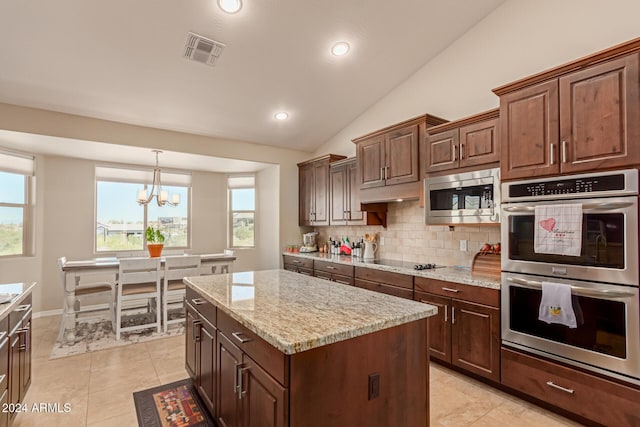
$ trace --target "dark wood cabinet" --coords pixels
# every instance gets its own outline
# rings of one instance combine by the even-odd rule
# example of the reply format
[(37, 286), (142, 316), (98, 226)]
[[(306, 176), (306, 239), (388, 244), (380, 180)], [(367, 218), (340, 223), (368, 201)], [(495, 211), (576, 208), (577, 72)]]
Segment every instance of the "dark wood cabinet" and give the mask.
[(285, 255), (283, 255), (283, 269), (311, 276), (313, 275), (313, 270), (314, 260), (310, 259), (303, 258)]
[(345, 158), (345, 156), (329, 155), (298, 164), (299, 172), (299, 226), (324, 226), (329, 225), (329, 166), (331, 162)]
[(242, 407), (243, 425), (247, 427), (257, 426), (276, 427), (283, 427), (288, 426), (288, 391), (255, 362), (249, 357), (245, 356), (243, 365), (239, 370), (240, 395), (242, 400)]
[(354, 267), (349, 265), (334, 263), (326, 261), (322, 261), (314, 260), (314, 276), (339, 283), (349, 285), (354, 285)]
[(430, 318), (428, 322), (429, 336), (429, 351), (431, 357), (456, 366), (496, 382), (500, 382), (500, 325), (499, 290), (443, 281), (421, 277), (415, 277), (415, 300), (438, 306), (438, 315)]
[(330, 225), (367, 225), (367, 217), (366, 212), (361, 211), (360, 190), (358, 184), (357, 162), (355, 158), (343, 160), (332, 163), (330, 167), (330, 216), (329, 221)]
[(360, 198), (364, 203), (386, 201), (401, 198), (418, 198), (420, 193), (420, 141), (424, 136), (425, 128), (437, 125), (447, 121), (430, 115), (423, 115), (371, 133), (355, 139), (358, 177), (358, 186), (361, 191)]
[(217, 331), (215, 327), (203, 317), (200, 327), (198, 361), (198, 370), (196, 384), (199, 393), (211, 413), (215, 412), (216, 399), (217, 395), (217, 385), (216, 381), (217, 377), (216, 353)]
[(495, 167), (500, 159), (499, 126), (499, 110), (495, 109), (490, 111), (430, 128), (428, 129), (423, 151), (421, 157), (424, 163), (422, 168), (425, 174), (429, 174), (440, 171), (450, 171), (454, 169), (465, 168), (466, 171), (480, 167)]
[(197, 362), (196, 358), (198, 342), (196, 337), (199, 335), (199, 324), (201, 323), (197, 312), (191, 305), (185, 302), (185, 311), (186, 315), (185, 328), (185, 339), (186, 343), (185, 350), (185, 368), (192, 379), (196, 380), (196, 370)]
[(241, 402), (238, 395), (238, 371), (242, 364), (242, 351), (236, 346), (224, 335), (218, 332), (217, 355), (219, 362), (219, 403), (217, 417), (218, 421), (222, 426), (229, 427), (241, 426)]
[(619, 46), (493, 90), (500, 96), (501, 138), (503, 142), (501, 156), (501, 175), (504, 180), (637, 166), (640, 162), (640, 146), (637, 142), (640, 135), (640, 100), (639, 41)]
[[(20, 404), (24, 403), (24, 399), (31, 382), (31, 372), (32, 348), (31, 341), (32, 329), (31, 325), (32, 315), (32, 295), (29, 293), (23, 297), (18, 306), (9, 313), (8, 320), (8, 365), (7, 402), (15, 407)], [(9, 414), (9, 420), (15, 419), (16, 411)]]
[(413, 299), (413, 276), (397, 273), (372, 269), (364, 267), (355, 267), (354, 275), (355, 279), (354, 283), (356, 287), (360, 287), (366, 289), (408, 299)]

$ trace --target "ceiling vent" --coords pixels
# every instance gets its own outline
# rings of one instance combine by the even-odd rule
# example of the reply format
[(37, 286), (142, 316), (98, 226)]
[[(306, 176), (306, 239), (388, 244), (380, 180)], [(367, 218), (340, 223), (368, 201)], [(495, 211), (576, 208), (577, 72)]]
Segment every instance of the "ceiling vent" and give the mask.
[(183, 55), (187, 59), (211, 66), (215, 65), (225, 46), (224, 44), (191, 32), (189, 32), (187, 38)]

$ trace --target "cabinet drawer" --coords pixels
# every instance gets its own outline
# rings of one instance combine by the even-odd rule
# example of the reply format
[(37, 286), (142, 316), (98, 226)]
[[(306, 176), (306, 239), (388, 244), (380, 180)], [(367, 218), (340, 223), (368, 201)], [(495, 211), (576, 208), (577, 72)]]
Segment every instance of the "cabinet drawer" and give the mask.
[(403, 298), (409, 299), (413, 299), (413, 291), (409, 289), (404, 288), (361, 279), (355, 278), (355, 286), (374, 291)]
[(8, 329), (10, 333), (16, 326), (20, 326), (23, 318), (30, 310), (32, 306), (32, 294), (29, 294), (21, 301), (17, 307), (12, 310), (9, 314), (9, 321), (8, 319), (9, 327)]
[(355, 270), (355, 278), (367, 280), (409, 289), (413, 290), (413, 276), (368, 268), (356, 267)]
[(213, 325), (215, 326), (217, 323), (216, 313), (217, 311), (216, 307), (211, 303), (203, 298), (198, 292), (188, 287), (186, 289), (186, 301), (194, 308)]
[(421, 291), (468, 301), (499, 308), (500, 306), (499, 290), (495, 289), (444, 281), (416, 276), (415, 279), (415, 287), (416, 291)]
[(322, 271), (345, 276), (354, 277), (354, 267), (349, 265), (340, 264), (323, 261), (317, 261), (317, 259), (314, 263), (314, 271)]
[(640, 389), (624, 385), (552, 362), (502, 347), (502, 384), (591, 420), (607, 425), (640, 425)]
[(346, 276), (334, 274), (331, 279), (333, 281), (337, 283), (353, 286), (354, 284), (354, 278), (351, 276)]
[(283, 255), (283, 263), (305, 268), (313, 269), (314, 265), (314, 263), (313, 259), (304, 258), (285, 255)]
[(288, 378), (288, 374), (286, 369), (287, 357), (280, 351), (261, 338), (256, 334), (222, 311), (218, 311), (218, 329), (235, 345), (247, 354), (280, 383), (285, 385)]

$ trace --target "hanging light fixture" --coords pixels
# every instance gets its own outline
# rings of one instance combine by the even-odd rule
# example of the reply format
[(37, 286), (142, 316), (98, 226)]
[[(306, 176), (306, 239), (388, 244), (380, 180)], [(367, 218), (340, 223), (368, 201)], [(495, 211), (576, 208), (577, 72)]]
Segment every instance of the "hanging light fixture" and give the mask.
[(155, 196), (157, 204), (161, 207), (165, 205), (176, 206), (180, 203), (179, 194), (172, 194), (170, 202), (168, 191), (162, 190), (161, 179), (161, 172), (158, 161), (158, 155), (163, 152), (160, 150), (152, 150), (156, 155), (156, 165), (153, 172), (153, 180), (151, 190), (148, 196), (145, 188), (138, 191), (137, 201), (139, 205), (147, 205)]

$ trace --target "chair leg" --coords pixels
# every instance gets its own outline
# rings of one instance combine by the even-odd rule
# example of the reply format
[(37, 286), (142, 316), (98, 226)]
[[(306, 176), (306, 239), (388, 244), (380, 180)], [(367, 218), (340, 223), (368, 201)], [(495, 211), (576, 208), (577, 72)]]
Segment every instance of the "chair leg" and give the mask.
[(116, 336), (116, 340), (120, 340), (121, 318), (121, 302), (120, 298), (116, 298), (116, 311), (115, 315), (116, 319), (115, 330)]

